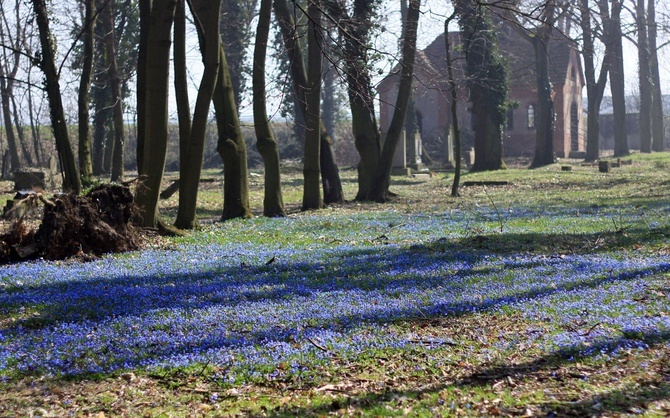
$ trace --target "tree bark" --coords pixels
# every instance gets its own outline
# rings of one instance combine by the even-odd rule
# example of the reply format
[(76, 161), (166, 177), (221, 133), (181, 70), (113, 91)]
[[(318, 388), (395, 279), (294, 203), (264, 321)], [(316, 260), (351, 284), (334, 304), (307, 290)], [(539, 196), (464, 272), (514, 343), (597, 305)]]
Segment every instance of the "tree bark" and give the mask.
[[(553, 144), (554, 122), (554, 103), (552, 97), (552, 88), (549, 79), (549, 67), (547, 46), (549, 37), (537, 36), (533, 40), (533, 47), (535, 52), (536, 64), (536, 76), (538, 89), (537, 108), (537, 116), (535, 121), (536, 137), (536, 145), (534, 157), (531, 167), (539, 167), (555, 163)], [(552, 30), (548, 26), (547, 31)]]
[(375, 114), (374, 96), (369, 68), (368, 48), (372, 26), (370, 23), (373, 15), (377, 8), (376, 4), (367, 0), (354, 0), (353, 15), (349, 17), (340, 2), (329, 2), (328, 6), (333, 12), (337, 21), (346, 23), (338, 25), (340, 36), (344, 41), (344, 60), (347, 88), (352, 117), (352, 131), (360, 160), (358, 164), (358, 189), (356, 197), (358, 201), (365, 200), (368, 196), (379, 161), (381, 150), (381, 137)]
[[(18, 142), (14, 130), (14, 122), (12, 116), (11, 106), (13, 98), (13, 85), (19, 68), (20, 60), (20, 50), (25, 39), (25, 29), (21, 24), (21, 20), (19, 2), (16, 0), (15, 5), (14, 25), (15, 23), (16, 33), (5, 34), (5, 24), (9, 24), (7, 18), (0, 26), (0, 39), (4, 45), (9, 45), (9, 48), (3, 48), (3, 62), (0, 66), (0, 91), (3, 119), (5, 123), (5, 131), (7, 139), (7, 145), (10, 157), (10, 166), (12, 171), (20, 169), (21, 163)], [(17, 118), (16, 122), (17, 134), (20, 129), (19, 123)], [(28, 159), (30, 154), (24, 152)], [(6, 31), (11, 31), (8, 26)], [(11, 53), (7, 57), (7, 51)]]
[(195, 16), (197, 24), (203, 28), (200, 38), (200, 49), (203, 57), (204, 69), (196, 100), (193, 119), (188, 144), (184, 147), (185, 155), (180, 155), (179, 209), (175, 223), (176, 228), (189, 229), (196, 227), (196, 214), (198, 187), (201, 173), (209, 111), (219, 71), (220, 41), (218, 32), (220, 13), (220, 1), (202, 0), (193, 0), (191, 13)]
[[(302, 116), (306, 115), (306, 97), (307, 75), (304, 63), (302, 49), (294, 36), (295, 22), (286, 0), (275, 0), (274, 5), (275, 14), (281, 30), (284, 43), (291, 64), (290, 68), (293, 85), (299, 112)], [(324, 190), (323, 202), (326, 204), (343, 202), (344, 200), (339, 172), (332, 150), (332, 139), (322, 124), (320, 130), (320, 164), (322, 183)]]
[(657, 43), (657, 30), (658, 24), (656, 21), (655, 0), (648, 0), (647, 14), (648, 24), (648, 37), (650, 57), (649, 56), (650, 68), (650, 74), (652, 85), (652, 108), (651, 113), (652, 117), (652, 147), (653, 151), (664, 152), (665, 144), (663, 105), (659, 67)]
[(143, 148), (141, 152), (143, 156), (141, 182), (138, 186), (136, 200), (140, 209), (140, 213), (144, 226), (155, 228), (158, 224), (158, 203), (165, 163), (168, 138), (168, 89), (171, 34), (177, 0), (154, 0), (150, 16), (149, 30), (147, 42), (146, 95), (146, 106), (144, 110), (145, 125)]
[[(606, 48), (610, 50), (609, 58), (610, 60), (610, 85), (612, 98), (614, 123), (614, 156), (617, 157), (628, 155), (629, 151), (627, 137), (627, 129), (625, 95), (625, 86), (622, 43), (622, 38), (621, 21), (620, 17), (623, 4), (623, 0), (611, 0), (612, 8), (607, 23), (610, 27), (610, 31), (611, 37), (608, 41)], [(606, 0), (605, 7), (607, 7)]]
[(455, 170), (453, 182), (452, 183), (451, 196), (456, 197), (460, 196), (459, 189), (461, 170), (462, 151), (461, 146), (460, 130), (457, 111), (458, 107), (458, 95), (457, 88), (453, 71), (453, 63), (451, 53), (449, 34), (449, 27), (450, 21), (457, 15), (453, 14), (445, 20), (445, 25), (444, 30), (446, 59), (448, 74), (448, 78), (450, 93), (450, 107), (452, 122), (452, 129), (454, 137)]
[(224, 206), (221, 220), (227, 220), (237, 218), (249, 218), (253, 216), (250, 209), (246, 144), (242, 135), (234, 96), (234, 92), (226, 59), (222, 46), (220, 46), (219, 74), (213, 98), (219, 136), (217, 146), (217, 151), (221, 155), (224, 165)]
[(76, 165), (76, 161), (70, 143), (61, 95), (57, 68), (55, 63), (51, 32), (50, 33), (47, 8), (44, 0), (32, 0), (33, 7), (38, 27), (42, 53), (39, 65), (45, 76), (46, 91), (49, 103), (52, 128), (63, 172), (63, 189), (78, 195), (81, 191), (81, 184)]
[(497, 49), (497, 37), (487, 9), (482, 5), (474, 2), (461, 0), (455, 2), (455, 7), (460, 17), (464, 50), (467, 63), (468, 84), (472, 106), (472, 111), (477, 127), (474, 140), (475, 158), (471, 171), (497, 170), (506, 168), (503, 159), (503, 131), (506, 124), (507, 115), (509, 82), (507, 69), (503, 64)]
[(254, 125), (257, 142), (256, 146), (263, 159), (265, 168), (264, 176), (264, 191), (263, 212), (265, 217), (281, 217), (285, 216), (281, 186), (280, 163), (278, 146), (271, 128), (267, 113), (266, 102), (265, 76), (267, 48), (272, 10), (272, 0), (261, 0), (254, 52), (254, 59), (252, 77)]
[(320, 127), (321, 123), (320, 112), (322, 72), (322, 50), (323, 36), (321, 26), (321, 12), (318, 0), (308, 0), (308, 57), (306, 103), (306, 127), (305, 150), (303, 165), (304, 184), (302, 210), (319, 209), (323, 207), (319, 182), (320, 178)]
[(146, 94), (147, 88), (148, 46), (151, 16), (153, 4), (154, 0), (143, 0), (138, 2), (140, 26), (137, 66), (136, 85), (136, 99), (137, 103), (136, 108), (137, 117), (136, 148), (136, 157), (138, 174), (142, 177), (144, 170), (144, 148), (146, 124), (147, 100)]
[(636, 0), (635, 11), (635, 19), (637, 30), (638, 72), (639, 90), (639, 101), (640, 99), (639, 115), (640, 151), (644, 153), (650, 153), (652, 149), (651, 115), (652, 101), (652, 89), (650, 69), (650, 59), (649, 46), (647, 33), (647, 20), (645, 4), (645, 0)]
[(83, 45), (83, 57), (81, 79), (80, 78), (78, 97), (78, 155), (80, 175), (83, 182), (90, 182), (93, 171), (91, 151), (92, 142), (90, 124), (90, 93), (92, 81), (94, 52), (94, 31), (96, 20), (96, 16), (94, 12), (95, 4), (95, 0), (84, 0), (85, 13), (83, 25), (82, 41)]
[[(590, 162), (595, 161), (599, 158), (600, 154), (599, 144), (600, 140), (600, 120), (599, 118), (600, 108), (606, 84), (609, 67), (609, 63), (608, 52), (606, 51), (598, 76), (596, 78), (595, 59), (595, 39), (596, 37), (592, 28), (592, 12), (589, 6), (589, 0), (580, 0), (580, 7), (581, 25), (583, 36), (584, 47), (582, 52), (584, 65), (584, 74), (586, 83), (587, 97), (587, 112), (588, 116), (587, 121), (587, 127), (586, 152), (585, 161)], [(607, 37), (609, 33), (604, 33), (602, 36)]]
[(383, 203), (387, 200), (392, 166), (393, 156), (403, 128), (407, 107), (411, 92), (416, 46), (417, 29), (420, 11), (420, 0), (410, 0), (407, 14), (405, 35), (403, 41), (400, 78), (398, 94), (395, 109), (383, 147), (380, 159), (370, 192), (367, 199)]
[(104, 40), (107, 59), (108, 63), (107, 70), (107, 77), (110, 84), (112, 99), (113, 125), (113, 151), (111, 157), (111, 182), (117, 182), (122, 180), (124, 172), (123, 158), (125, 141), (125, 128), (123, 118), (123, 100), (121, 90), (121, 83), (116, 56), (116, 43), (114, 27), (114, 16), (115, 0), (109, 0), (105, 6), (102, 17), (103, 22), (105, 29), (105, 36)]

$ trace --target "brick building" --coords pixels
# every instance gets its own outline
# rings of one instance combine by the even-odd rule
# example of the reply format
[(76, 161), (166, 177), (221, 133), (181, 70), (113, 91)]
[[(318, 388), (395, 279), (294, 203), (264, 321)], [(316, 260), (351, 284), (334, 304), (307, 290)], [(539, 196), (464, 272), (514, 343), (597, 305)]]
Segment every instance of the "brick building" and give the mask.
[[(584, 81), (580, 57), (574, 42), (563, 36), (561, 30), (554, 30), (554, 37), (549, 44), (550, 79), (553, 87), (555, 114), (554, 152), (558, 158), (581, 155), (585, 148), (583, 131), (585, 126), (582, 95)], [(413, 85), (415, 110), (425, 148), (433, 159), (443, 160), (450, 141), (446, 141), (451, 125), (450, 98), (448, 87), (444, 33), (425, 48), (417, 52)], [(533, 46), (515, 32), (507, 22), (500, 22), (498, 33), (500, 53), (507, 58), (510, 71), (510, 99), (518, 105), (508, 113), (508, 123), (504, 138), (504, 156), (533, 155), (535, 144), (534, 118), (537, 97)], [(452, 46), (452, 56), (456, 81), (459, 91), (458, 117), (464, 146), (471, 146), (473, 139), (473, 119), (468, 111), (467, 94), (464, 72), (465, 60), (460, 48)], [(387, 131), (392, 117), (396, 98), (399, 72), (397, 67), (379, 84), (380, 110), (380, 126), (383, 134)], [(452, 32), (448, 34), (456, 44), (460, 43), (460, 32)]]

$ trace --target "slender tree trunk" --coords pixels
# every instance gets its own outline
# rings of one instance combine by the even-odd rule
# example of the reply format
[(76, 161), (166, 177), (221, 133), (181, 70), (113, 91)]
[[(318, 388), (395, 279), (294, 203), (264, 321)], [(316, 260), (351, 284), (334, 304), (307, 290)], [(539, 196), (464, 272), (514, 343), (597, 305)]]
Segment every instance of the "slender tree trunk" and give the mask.
[(647, 14), (648, 24), (648, 37), (650, 57), (649, 56), (650, 75), (652, 86), (652, 108), (651, 113), (652, 117), (652, 150), (659, 152), (664, 151), (665, 145), (663, 102), (661, 88), (657, 44), (657, 29), (658, 25), (656, 21), (655, 0), (648, 0)]
[(147, 89), (148, 47), (150, 24), (151, 17), (154, 0), (140, 0), (138, 5), (139, 9), (140, 31), (139, 38), (137, 68), (136, 83), (136, 98), (137, 102), (136, 109), (137, 116), (136, 149), (137, 169), (140, 176), (144, 174), (144, 147), (146, 127), (147, 98), (146, 93)]
[(451, 192), (451, 196), (456, 197), (460, 196), (459, 189), (461, 170), (461, 155), (462, 151), (457, 109), (458, 107), (458, 93), (453, 70), (453, 65), (451, 53), (449, 34), (449, 27), (450, 21), (456, 17), (455, 13), (445, 20), (445, 27), (444, 31), (446, 56), (450, 94), (450, 106), (452, 122), (452, 129), (454, 137), (455, 169)]
[(19, 144), (20, 144), (23, 156), (28, 166), (34, 166), (33, 159), (25, 136), (22, 122), (19, 113), (19, 109), (14, 95), (13, 93), (10, 97), (13, 119)]
[(420, 11), (420, 0), (410, 0), (407, 15), (407, 24), (403, 42), (400, 80), (395, 109), (384, 144), (372, 187), (368, 196), (368, 200), (382, 202), (386, 201), (389, 186), (394, 153), (402, 131), (408, 104), (411, 92), (416, 46), (417, 29)]
[[(290, 68), (298, 109), (301, 115), (306, 115), (306, 97), (307, 75), (304, 63), (302, 50), (294, 35), (295, 22), (286, 0), (275, 0), (274, 5), (275, 14), (281, 30), (284, 43), (291, 64)], [(320, 160), (322, 183), (324, 190), (324, 204), (339, 203), (344, 201), (341, 182), (339, 175), (339, 170), (336, 164), (332, 150), (332, 140), (322, 124), (320, 130)]]
[(45, 76), (46, 91), (49, 101), (50, 113), (53, 131), (64, 177), (63, 190), (77, 194), (81, 193), (81, 184), (76, 165), (76, 161), (70, 144), (60, 90), (57, 68), (55, 62), (51, 36), (45, 0), (32, 0), (33, 7), (39, 31), (42, 52), (39, 65)]
[(116, 44), (114, 26), (114, 16), (115, 0), (109, 0), (104, 9), (102, 18), (105, 26), (105, 36), (104, 40), (106, 53), (108, 60), (107, 74), (111, 89), (113, 109), (113, 152), (111, 156), (111, 181), (116, 182), (122, 180), (124, 172), (123, 158), (125, 142), (125, 128), (123, 118), (123, 100), (121, 90), (121, 82), (116, 59)]
[(2, 65), (0, 65), (0, 92), (3, 120), (5, 124), (5, 133), (7, 141), (7, 146), (9, 153), (11, 170), (14, 171), (20, 168), (21, 162), (18, 150), (18, 146), (14, 130), (11, 112), (10, 95), (8, 84), (10, 83), (5, 77)]
[(179, 138), (180, 172), (185, 166), (183, 163), (184, 159), (188, 152), (188, 146), (191, 135), (191, 111), (188, 90), (189, 89), (186, 56), (186, 7), (185, 0), (178, 0), (175, 14), (174, 33), (173, 59), (174, 65), (174, 84), (179, 130)]
[(319, 209), (323, 207), (320, 189), (320, 128), (321, 124), (320, 113), (322, 70), (322, 52), (323, 36), (321, 26), (321, 12), (318, 0), (309, 0), (308, 7), (308, 75), (306, 97), (306, 132), (304, 166), (303, 170), (304, 182), (302, 210)]
[(281, 186), (280, 163), (278, 147), (272, 131), (267, 113), (266, 104), (265, 74), (267, 49), (272, 9), (272, 0), (261, 0), (258, 24), (256, 34), (252, 80), (254, 124), (257, 141), (257, 148), (263, 159), (265, 168), (263, 212), (265, 217), (281, 217), (285, 216)]
[(85, 0), (84, 4), (85, 8), (85, 13), (83, 25), (82, 41), (83, 45), (83, 58), (81, 78), (79, 83), (78, 102), (78, 155), (80, 175), (83, 182), (88, 183), (93, 175), (93, 170), (91, 152), (90, 105), (90, 93), (92, 80), (94, 51), (94, 30), (96, 19), (94, 11), (95, 5), (95, 0)]
[(142, 171), (143, 178), (138, 186), (136, 199), (139, 207), (144, 227), (158, 227), (158, 202), (165, 164), (168, 138), (168, 89), (171, 34), (177, 0), (153, 0), (149, 32), (147, 43), (146, 106), (144, 110), (145, 124)]
[(624, 156), (629, 154), (627, 135), (626, 110), (625, 97), (625, 84), (623, 58), (622, 38), (621, 21), (620, 17), (623, 4), (623, 0), (611, 0), (612, 5), (611, 16), (608, 23), (611, 25), (611, 38), (605, 48), (610, 48), (611, 52), (609, 55), (610, 60), (610, 84), (612, 97), (614, 124), (614, 157)]
[(179, 208), (175, 224), (177, 228), (188, 229), (196, 227), (196, 213), (198, 189), (201, 173), (209, 111), (219, 71), (220, 41), (218, 33), (221, 1), (201, 0), (192, 0), (192, 13), (196, 18), (197, 24), (202, 26), (200, 41), (200, 49), (203, 57), (204, 69), (197, 97), (188, 145), (184, 147), (185, 155), (180, 155)]
[[(599, 144), (600, 140), (600, 124), (599, 113), (604, 91), (606, 84), (609, 67), (609, 58), (607, 50), (598, 76), (596, 79), (595, 60), (595, 37), (592, 26), (592, 20), (589, 0), (580, 0), (580, 7), (581, 24), (584, 46), (583, 50), (584, 74), (586, 82), (587, 98), (587, 111), (588, 115), (587, 122), (587, 128), (586, 151), (585, 161), (589, 162), (595, 161), (599, 158), (600, 154)], [(608, 36), (607, 32), (604, 36)]]
[(639, 84), (639, 97), (640, 101), (639, 116), (640, 151), (644, 153), (650, 153), (652, 149), (651, 114), (652, 102), (652, 89), (650, 69), (650, 57), (647, 33), (647, 19), (645, 7), (645, 0), (636, 0), (635, 16), (637, 31), (637, 45), (639, 69), (638, 68)]
[[(39, 166), (43, 165), (42, 164), (42, 153), (40, 148), (41, 142), (41, 135), (40, 128), (39, 124), (35, 115), (33, 104), (34, 103), (32, 93), (32, 89), (27, 89), (28, 110), (29, 116), (29, 120), (34, 151), (36, 156), (36, 161)], [(30, 77), (31, 71), (29, 68), (28, 73), (28, 77)]]

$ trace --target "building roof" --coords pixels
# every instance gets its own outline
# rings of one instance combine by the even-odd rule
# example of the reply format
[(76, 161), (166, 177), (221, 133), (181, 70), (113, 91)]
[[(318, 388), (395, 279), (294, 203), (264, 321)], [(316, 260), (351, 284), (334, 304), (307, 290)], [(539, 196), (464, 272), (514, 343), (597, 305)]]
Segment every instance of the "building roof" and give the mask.
[[(500, 54), (505, 57), (509, 65), (511, 87), (518, 87), (527, 86), (533, 89), (536, 84), (534, 51), (529, 42), (517, 34), (511, 27), (511, 23), (504, 21), (497, 30)], [(577, 57), (578, 73), (572, 76), (583, 77), (576, 44), (559, 31), (555, 29), (548, 48), (549, 58), (549, 74), (552, 84), (564, 84), (569, 75), (568, 71), (572, 54)], [(446, 83), (447, 75), (446, 50), (443, 32), (423, 50), (417, 51), (415, 65), (415, 71), (420, 71), (434, 78), (434, 83)], [(460, 32), (450, 32), (449, 36), (452, 42), (452, 59), (454, 66), (456, 80), (463, 80), (465, 63), (464, 57), (462, 52)], [(398, 71), (397, 66), (386, 78), (393, 78)]]

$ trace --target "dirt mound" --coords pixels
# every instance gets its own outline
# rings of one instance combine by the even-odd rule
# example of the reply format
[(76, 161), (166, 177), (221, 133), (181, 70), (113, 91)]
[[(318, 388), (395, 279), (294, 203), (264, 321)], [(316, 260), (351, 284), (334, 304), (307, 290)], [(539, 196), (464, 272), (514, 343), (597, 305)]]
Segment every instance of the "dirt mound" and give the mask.
[(0, 236), (0, 263), (6, 263), (41, 257), (50, 260), (56, 260), (77, 257), (85, 260), (97, 257), (106, 253), (131, 251), (140, 248), (142, 241), (139, 229), (131, 222), (137, 215), (137, 208), (134, 203), (132, 194), (127, 187), (119, 185), (100, 185), (84, 196), (65, 194), (56, 196), (49, 200), (39, 197), (44, 206), (42, 220), (36, 231), (30, 231), (24, 224), (22, 218), (15, 220), (9, 231)]

